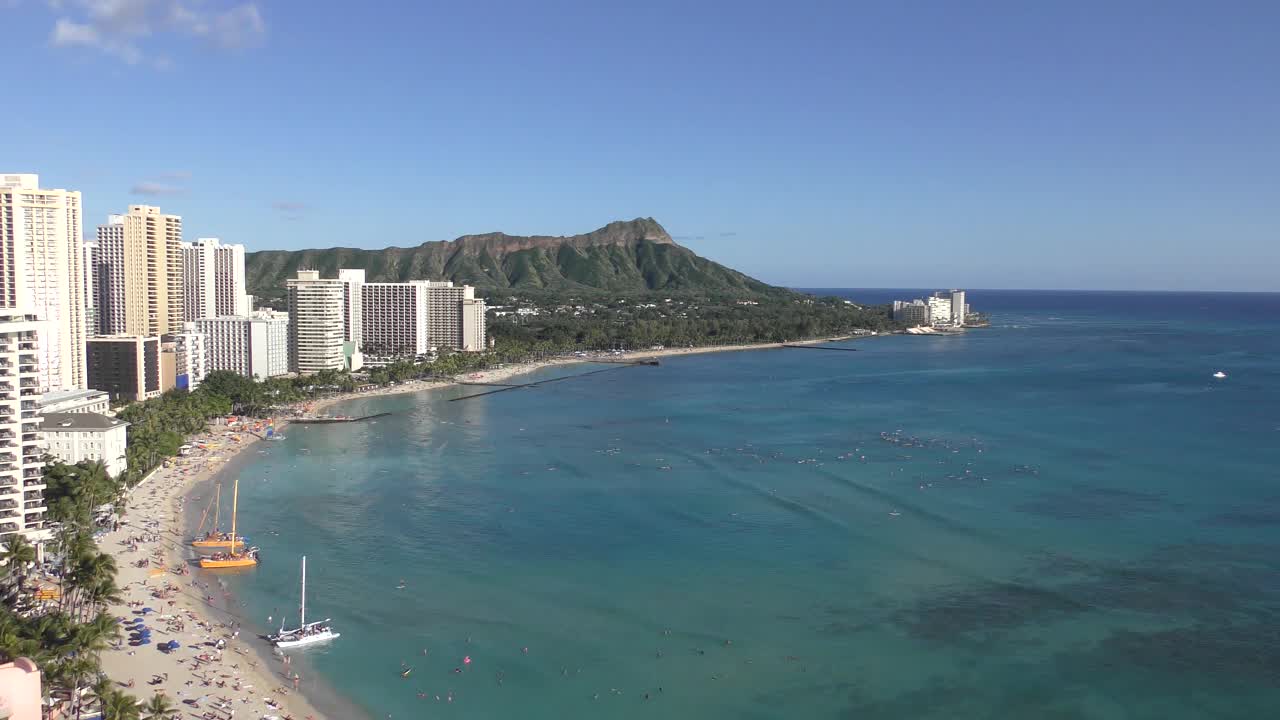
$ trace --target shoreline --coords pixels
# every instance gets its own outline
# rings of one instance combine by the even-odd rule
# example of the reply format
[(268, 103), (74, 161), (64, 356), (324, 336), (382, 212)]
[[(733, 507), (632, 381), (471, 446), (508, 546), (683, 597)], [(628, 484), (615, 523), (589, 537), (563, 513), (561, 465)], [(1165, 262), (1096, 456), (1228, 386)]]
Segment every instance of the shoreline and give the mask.
[[(103, 534), (98, 548), (116, 558), (122, 602), (110, 605), (105, 612), (116, 618), (142, 617), (159, 644), (177, 639), (181, 647), (166, 654), (151, 644), (131, 646), (126, 639), (101, 653), (102, 669), (120, 688), (142, 701), (163, 691), (183, 713), (213, 711), (223, 718), (231, 717), (227, 710), (239, 710), (242, 716), (326, 720), (331, 716), (321, 713), (304, 691), (316, 681), (308, 676), (296, 691), (283, 676), (287, 667), (263, 640), (250, 633), (240, 633), (242, 618), (224, 605), (232, 598), (211, 573), (192, 569), (183, 514), (192, 491), (215, 480), (246, 450), (263, 442), (252, 434), (219, 428), (190, 439), (205, 446), (188, 457), (172, 458), (170, 467), (161, 467), (131, 491), (119, 529)], [(216, 650), (212, 644), (221, 639), (227, 641), (223, 651)], [(151, 607), (153, 612), (141, 615), (143, 607)]]
[[(131, 648), (126, 641), (101, 653), (103, 670), (120, 687), (142, 701), (159, 691), (169, 695), (182, 712), (213, 710), (226, 720), (232, 708), (256, 718), (277, 716), (285, 720), (325, 720), (354, 717), (361, 712), (353, 706), (326, 714), (319, 708), (349, 704), (305, 666), (305, 658), (298, 664), (307, 674), (295, 690), (287, 679), (284, 656), (252, 632), (239, 633), (247, 625), (255, 630), (258, 625), (227, 605), (236, 598), (217, 581), (217, 574), (191, 567), (195, 552), (186, 544), (194, 530), (196, 507), (206, 502), (213, 484), (239, 465), (234, 461), (266, 441), (254, 432), (215, 426), (187, 441), (197, 447), (190, 456), (172, 458), (131, 490), (119, 530), (105, 533), (99, 542), (100, 549), (116, 558), (123, 602), (110, 605), (106, 612), (117, 618), (144, 617), (160, 643), (176, 639), (182, 647), (168, 654), (149, 644)], [(813, 345), (871, 336), (847, 336), (795, 342), (708, 346), (566, 356), (488, 369), (469, 374), (468, 381), (497, 383), (550, 367), (598, 362), (632, 362), (677, 356), (781, 348), (785, 345)], [(315, 413), (342, 402), (379, 396), (423, 392), (457, 385), (459, 380), (412, 380), (398, 385), (340, 394), (293, 405)], [(288, 415), (275, 415), (277, 433), (290, 424)], [(226, 639), (226, 650), (218, 653), (211, 645), (219, 639)], [(144, 616), (134, 615), (139, 607), (151, 607), (156, 611)], [(133, 565), (145, 557), (146, 567)], [(152, 686), (148, 680), (164, 678)], [(210, 658), (196, 662), (196, 655)], [(198, 707), (187, 703), (199, 699)]]
[[(466, 381), (482, 383), (500, 383), (522, 375), (553, 367), (576, 364), (636, 362), (669, 357), (743, 351), (778, 349), (788, 346), (815, 345), (859, 339), (881, 337), (885, 335), (848, 335), (834, 337), (795, 341), (738, 345), (719, 345), (627, 351), (616, 354), (604, 350), (578, 356), (574, 355), (520, 363), (476, 371), (466, 376)], [(312, 412), (319, 412), (341, 402), (381, 396), (414, 393), (459, 385), (459, 378), (449, 380), (427, 379), (412, 380), (396, 385), (367, 390), (335, 394), (306, 403)], [(283, 426), (277, 421), (278, 428)]]

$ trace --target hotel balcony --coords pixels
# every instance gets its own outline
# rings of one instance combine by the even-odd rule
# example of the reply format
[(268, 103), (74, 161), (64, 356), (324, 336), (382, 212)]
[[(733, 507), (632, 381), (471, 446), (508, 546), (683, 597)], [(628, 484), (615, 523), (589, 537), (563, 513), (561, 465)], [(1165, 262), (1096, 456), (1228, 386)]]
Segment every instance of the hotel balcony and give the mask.
[(24, 511), (29, 512), (36, 511), (43, 512), (46, 510), (43, 498), (38, 500), (28, 501), (24, 502)]
[(18, 531), (19, 528), (17, 524), (12, 522), (5, 522), (0, 524), (0, 533), (10, 533)]
[(17, 456), (12, 453), (6, 452), (0, 452), (0, 463), (10, 463), (17, 462), (18, 459)]
[(24, 479), (28, 479), (34, 477), (42, 477), (42, 469), (38, 468), (27, 468), (23, 470), (23, 475)]
[(23, 487), (30, 489), (43, 489), (47, 486), (44, 480), (41, 476), (40, 478), (28, 479), (24, 480)]
[(17, 501), (12, 499), (4, 499), (0, 501), (0, 510), (9, 510), (17, 508)]
[(15, 438), (16, 434), (12, 431), (7, 429), (2, 429), (4, 430), (0, 430), (0, 439), (11, 439)]
[(21, 378), (19, 382), (21, 387), (28, 388), (34, 388), (38, 387), (38, 379), (36, 378), (26, 377), (28, 378)]
[(24, 501), (44, 501), (44, 496), (42, 491), (38, 490), (26, 491), (24, 494)]
[(0, 510), (0, 519), (7, 519), (20, 517), (20, 514), (17, 510), (11, 509), (7, 510)]

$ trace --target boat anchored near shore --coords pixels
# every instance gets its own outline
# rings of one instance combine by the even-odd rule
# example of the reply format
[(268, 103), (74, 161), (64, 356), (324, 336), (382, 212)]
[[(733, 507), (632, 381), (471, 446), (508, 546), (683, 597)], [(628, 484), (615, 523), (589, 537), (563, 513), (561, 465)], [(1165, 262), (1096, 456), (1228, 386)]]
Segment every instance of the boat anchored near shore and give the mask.
[(309, 645), (338, 638), (340, 634), (332, 630), (330, 619), (308, 623), (305, 618), (306, 604), (306, 556), (303, 556), (301, 562), (301, 596), (299, 626), (293, 629), (285, 630), (283, 618), (280, 631), (268, 636), (268, 640), (274, 644), (277, 648), (286, 649)]
[[(219, 552), (207, 557), (200, 558), (199, 567), (206, 569), (221, 569), (250, 567), (258, 565), (259, 548), (255, 547), (238, 550), (232, 548), (225, 552)], [(233, 506), (231, 530), (230, 537), (236, 537), (236, 527), (238, 511), (238, 478), (234, 484), (233, 497)]]
[[(226, 549), (231, 550), (242, 549), (246, 543), (246, 539), (242, 536), (237, 536), (233, 542), (233, 533), (223, 532), (220, 526), (219, 519), (221, 484), (217, 483), (215, 487), (215, 493), (204, 513), (196, 535), (190, 543), (192, 547), (199, 549)], [(214, 510), (214, 521), (211, 529), (207, 532), (202, 534), (210, 509)]]

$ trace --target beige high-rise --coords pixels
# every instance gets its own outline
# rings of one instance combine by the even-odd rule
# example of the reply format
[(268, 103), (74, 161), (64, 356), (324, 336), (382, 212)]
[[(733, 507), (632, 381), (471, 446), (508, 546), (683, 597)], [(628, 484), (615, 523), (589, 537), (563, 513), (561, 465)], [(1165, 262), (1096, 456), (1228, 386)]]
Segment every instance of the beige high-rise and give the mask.
[(36, 315), (41, 325), (37, 350), (39, 387), (42, 392), (85, 388), (85, 348), (86, 328), (80, 191), (40, 189), (38, 174), (7, 174), (0, 176), (0, 273), (0, 307)]
[(142, 336), (154, 336), (182, 331), (184, 323), (183, 260), (181, 249), (181, 220), (179, 216), (162, 214), (157, 206), (132, 205), (127, 214), (110, 216), (107, 224), (98, 228), (98, 241), (105, 270), (99, 277), (105, 276), (105, 291), (99, 290), (100, 298), (105, 295), (107, 300), (98, 307), (101, 331), (105, 334), (123, 333)]

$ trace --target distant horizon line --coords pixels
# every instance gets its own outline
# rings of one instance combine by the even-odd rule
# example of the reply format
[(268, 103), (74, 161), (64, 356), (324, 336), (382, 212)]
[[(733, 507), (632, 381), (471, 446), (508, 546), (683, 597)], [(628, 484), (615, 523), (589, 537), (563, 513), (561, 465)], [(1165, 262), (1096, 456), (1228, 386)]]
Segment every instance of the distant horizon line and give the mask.
[(779, 286), (798, 291), (835, 290), (886, 291), (898, 291), (905, 290), (918, 291), (963, 290), (967, 292), (1046, 292), (1097, 293), (1128, 294), (1151, 293), (1186, 294), (1266, 294), (1271, 295), (1280, 294), (1280, 290), (1210, 290), (1200, 289), (1190, 290), (1168, 289), (1089, 289), (1067, 288), (988, 288), (966, 287), (934, 287), (930, 286), (908, 287), (837, 287), (833, 286), (823, 287), (805, 287), (789, 285)]

